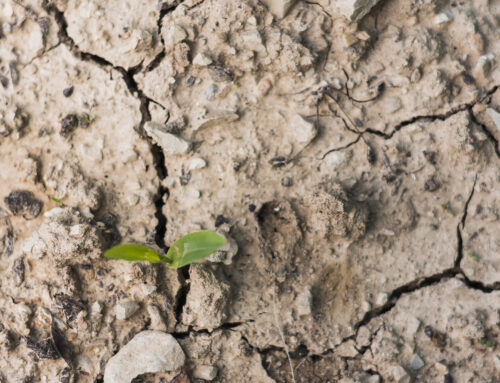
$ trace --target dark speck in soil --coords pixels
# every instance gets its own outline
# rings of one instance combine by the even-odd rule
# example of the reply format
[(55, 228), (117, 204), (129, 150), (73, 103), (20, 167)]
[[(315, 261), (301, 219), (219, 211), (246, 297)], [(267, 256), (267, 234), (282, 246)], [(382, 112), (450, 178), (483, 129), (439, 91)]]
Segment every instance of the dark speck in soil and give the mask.
[(72, 86), (69, 87), (64, 89), (63, 91), (63, 95), (66, 97), (70, 97), (73, 93), (74, 87)]
[(30, 349), (35, 352), (36, 356), (41, 359), (50, 359), (55, 360), (61, 358), (51, 339), (42, 340), (38, 342), (26, 336), (26, 346)]
[(218, 227), (222, 225), (222, 224), (229, 223), (229, 219), (225, 217), (222, 215), (218, 215), (215, 220), (215, 227)]
[(70, 136), (70, 135), (77, 127), (79, 122), (78, 117), (74, 114), (69, 114), (62, 120), (61, 125), (60, 135), (66, 138)]
[(23, 190), (17, 190), (10, 193), (4, 200), (5, 203), (13, 215), (17, 216), (22, 215), (26, 219), (32, 219), (37, 217), (40, 213), (42, 209), (43, 205), (42, 201), (37, 199), (32, 192)]
[(282, 186), (287, 187), (288, 187), (292, 186), (293, 182), (293, 180), (290, 176), (286, 176), (282, 178), (281, 181)]
[(250, 204), (249, 206), (249, 210), (250, 212), (254, 212), (256, 209), (256, 205), (254, 204)]

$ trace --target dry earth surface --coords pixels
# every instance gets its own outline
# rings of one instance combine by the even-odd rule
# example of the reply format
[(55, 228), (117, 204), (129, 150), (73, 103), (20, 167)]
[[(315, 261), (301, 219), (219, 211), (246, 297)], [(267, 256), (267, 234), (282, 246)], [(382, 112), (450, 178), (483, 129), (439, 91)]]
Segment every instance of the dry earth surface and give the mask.
[[(500, 0), (287, 0), (1, 0), (0, 15), (0, 382), (176, 383), (197, 382), (401, 382), (500, 382)], [(229, 243), (205, 262), (174, 271), (158, 264), (129, 263), (102, 258), (103, 250), (122, 242), (142, 242), (163, 251), (179, 236), (200, 229), (216, 230), (226, 236)]]

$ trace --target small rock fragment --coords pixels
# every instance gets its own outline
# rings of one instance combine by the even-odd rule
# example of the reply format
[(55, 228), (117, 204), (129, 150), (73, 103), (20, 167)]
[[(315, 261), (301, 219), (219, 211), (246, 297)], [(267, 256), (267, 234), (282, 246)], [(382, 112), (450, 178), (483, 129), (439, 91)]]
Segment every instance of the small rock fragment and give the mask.
[(342, 14), (347, 18), (352, 21), (356, 21), (362, 18), (370, 11), (373, 6), (379, 2), (379, 0), (338, 0), (334, 3), (339, 9), (341, 14)]
[(219, 369), (215, 366), (202, 365), (200, 366), (196, 366), (194, 370), (193, 371), (192, 376), (196, 379), (202, 379), (206, 381), (210, 381), (214, 380), (217, 375)]
[(201, 169), (205, 167), (206, 167), (207, 163), (206, 162), (203, 158), (197, 157), (198, 158), (193, 158), (190, 162), (189, 166), (189, 170)]
[(388, 297), (389, 297), (387, 293), (381, 293), (377, 295), (376, 303), (378, 306), (382, 306), (388, 302)]
[(42, 209), (43, 205), (42, 201), (36, 198), (32, 192), (24, 190), (18, 190), (11, 192), (6, 198), (5, 196), (4, 201), (11, 213), (16, 216), (21, 215), (26, 219), (32, 219), (37, 217), (40, 213)]
[(193, 62), (193, 64), (199, 66), (209, 66), (213, 61), (209, 56), (203, 53), (199, 53), (194, 57)]
[(124, 302), (118, 303), (116, 307), (116, 318), (120, 320), (125, 320), (129, 318), (135, 314), (139, 308), (139, 304), (133, 301), (126, 301)]
[(300, 316), (306, 316), (311, 314), (312, 310), (312, 295), (310, 289), (305, 289), (307, 290), (304, 290), (298, 295), (296, 303), (297, 305), (297, 314)]
[(205, 93), (204, 95), (206, 100), (211, 101), (215, 99), (215, 97), (219, 91), (219, 87), (215, 84), (211, 84), (205, 91)]
[(63, 92), (64, 97), (70, 97), (73, 93), (74, 87), (72, 86), (69, 87), (64, 89)]
[(500, 132), (500, 113), (495, 110), (496, 109), (491, 108), (487, 108), (486, 111), (487, 113), (493, 121), (494, 123)]
[(175, 371), (184, 365), (185, 361), (185, 354), (175, 338), (169, 334), (159, 331), (147, 330), (138, 334), (128, 343), (114, 356), (109, 360), (106, 366), (104, 376), (104, 383), (130, 383), (136, 376), (147, 373)]
[(453, 20), (453, 13), (450, 11), (446, 11), (448, 12), (441, 13), (435, 16), (434, 20), (434, 24), (438, 25), (443, 24), (449, 22)]
[(355, 347), (355, 341), (353, 340), (347, 340), (349, 341), (343, 343), (337, 347), (336, 352), (340, 357), (347, 358), (353, 358), (357, 356), (359, 354)]
[(144, 126), (146, 131), (153, 140), (165, 150), (167, 154), (174, 155), (184, 154), (189, 152), (191, 148), (191, 143), (177, 136), (170, 133), (165, 132), (165, 128), (162, 124), (149, 121)]
[(411, 361), (411, 368), (414, 370), (418, 370), (424, 366), (426, 364), (418, 354), (414, 354), (414, 355)]
[(291, 125), (291, 129), (296, 140), (301, 143), (308, 143), (313, 140), (316, 136), (317, 132), (315, 125), (306, 120), (301, 116), (297, 114), (292, 119), (290, 123)]
[(296, 0), (263, 0), (264, 3), (268, 6), (270, 11), (274, 15), (279, 19), (281, 19), (285, 17), (293, 5), (295, 4)]
[(401, 383), (409, 383), (411, 378), (410, 377), (406, 371), (402, 366), (396, 365), (398, 366), (393, 366), (391, 369), (392, 375), (394, 382)]
[(167, 328), (159, 309), (156, 306), (152, 305), (148, 305), (147, 308), (148, 313), (150, 317), (151, 321), (149, 328), (149, 329), (154, 330), (162, 331), (166, 331)]
[(288, 176), (286, 176), (282, 178), (281, 181), (282, 186), (287, 187), (288, 187), (292, 186), (293, 182), (293, 181), (292, 177)]

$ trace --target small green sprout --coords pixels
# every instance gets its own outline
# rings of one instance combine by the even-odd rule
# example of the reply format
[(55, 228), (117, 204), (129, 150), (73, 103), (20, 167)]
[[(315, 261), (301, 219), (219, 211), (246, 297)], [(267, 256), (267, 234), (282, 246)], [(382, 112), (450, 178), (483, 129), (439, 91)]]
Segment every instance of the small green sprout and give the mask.
[(479, 258), (474, 252), (470, 251), (469, 250), (466, 254), (470, 259), (471, 257), (471, 260), (475, 262), (479, 262)]
[(51, 197), (51, 200), (59, 204), (63, 204), (63, 201), (55, 197)]
[(188, 234), (175, 241), (168, 251), (166, 255), (161, 254), (149, 247), (144, 245), (131, 243), (119, 245), (107, 250), (103, 255), (108, 258), (130, 261), (148, 261), (154, 263), (166, 263), (169, 268), (179, 268), (207, 257), (226, 243), (226, 239), (222, 236), (212, 231), (201, 231)]
[(77, 116), (80, 121), (88, 125), (90, 125), (92, 121), (87, 113), (83, 113)]
[(489, 340), (486, 338), (481, 338), (479, 341), (480, 344), (489, 348), (495, 347), (494, 346), (493, 342)]
[(456, 214), (455, 212), (451, 207), (449, 203), (445, 203), (447, 204), (443, 204), (442, 203), (441, 208), (453, 216), (456, 216)]
[(242, 86), (237, 82), (234, 81), (232, 82), (234, 87), (239, 88)]

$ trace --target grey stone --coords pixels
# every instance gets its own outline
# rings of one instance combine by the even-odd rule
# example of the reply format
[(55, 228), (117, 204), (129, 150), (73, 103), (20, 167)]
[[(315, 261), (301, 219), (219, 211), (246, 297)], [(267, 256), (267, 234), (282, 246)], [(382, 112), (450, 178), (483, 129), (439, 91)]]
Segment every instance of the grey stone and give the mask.
[(174, 371), (183, 366), (185, 362), (185, 354), (175, 338), (169, 334), (159, 331), (146, 330), (138, 334), (128, 343), (114, 356), (109, 360), (106, 366), (104, 376), (104, 383), (129, 383), (136, 377), (141, 374), (150, 373)]

